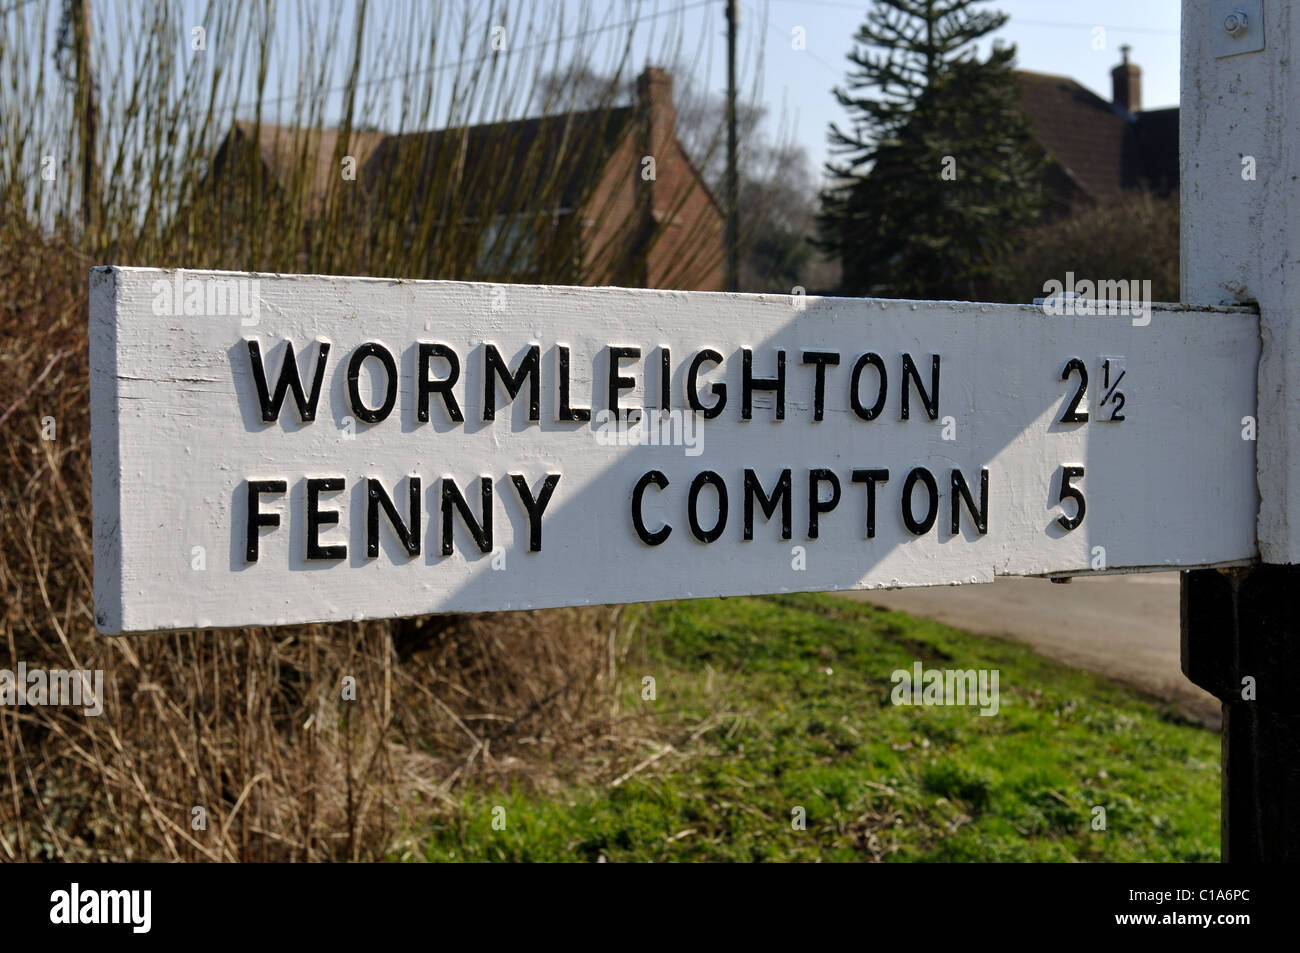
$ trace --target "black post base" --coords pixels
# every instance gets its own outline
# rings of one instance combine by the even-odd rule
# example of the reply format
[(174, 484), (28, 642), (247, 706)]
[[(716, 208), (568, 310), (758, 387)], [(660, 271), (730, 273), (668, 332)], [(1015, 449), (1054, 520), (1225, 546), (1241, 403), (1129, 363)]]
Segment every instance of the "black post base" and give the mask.
[(1183, 573), (1181, 587), (1181, 669), (1191, 681), (1217, 697), (1223, 704), (1222, 753), (1222, 860), (1235, 862), (1300, 861), (1300, 567), (1262, 565), (1240, 570), (1196, 570)]

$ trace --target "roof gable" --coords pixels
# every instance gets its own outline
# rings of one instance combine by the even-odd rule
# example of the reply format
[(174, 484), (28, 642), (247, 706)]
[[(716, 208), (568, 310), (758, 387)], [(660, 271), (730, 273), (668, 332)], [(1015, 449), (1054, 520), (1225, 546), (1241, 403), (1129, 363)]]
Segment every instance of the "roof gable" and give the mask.
[(1116, 195), (1126, 186), (1124, 153), (1127, 121), (1105, 100), (1071, 78), (1024, 71), (1016, 73), (1020, 81), (1022, 106), (1043, 149), (1083, 191), (1096, 199)]
[[(298, 176), (305, 175), (309, 208), (313, 214), (321, 212), (331, 184), (341, 180), (341, 171), (335, 167), (335, 154), (343, 131), (336, 129), (312, 129), (237, 121), (223, 149), (228, 150), (232, 142), (244, 145), (256, 142), (261, 161), (276, 186), (286, 191), (292, 188)], [(346, 140), (346, 154), (355, 158), (359, 170), (386, 137), (381, 132), (353, 130)]]

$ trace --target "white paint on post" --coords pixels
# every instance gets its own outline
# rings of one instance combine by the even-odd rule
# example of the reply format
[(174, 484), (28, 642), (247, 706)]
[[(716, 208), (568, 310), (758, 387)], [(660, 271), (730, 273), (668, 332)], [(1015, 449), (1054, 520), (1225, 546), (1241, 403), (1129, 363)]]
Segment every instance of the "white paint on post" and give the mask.
[[(1244, 4), (1184, 0), (1182, 10), (1181, 208), (1182, 300), (1194, 306), (1256, 302), (1260, 312), (1262, 355), (1258, 370), (1258, 484), (1261, 503), (1257, 521), (1260, 558), (1268, 563), (1300, 563), (1300, 437), (1300, 387), (1294, 373), (1300, 359), (1300, 261), (1294, 249), (1300, 238), (1300, 73), (1294, 68), (1300, 52), (1300, 5), (1284, 0), (1250, 4), (1246, 26), (1231, 37), (1225, 19)], [(1234, 55), (1214, 55), (1235, 49), (1245, 51)]]
[[(1042, 575), (1238, 564), (1255, 558), (1254, 442), (1242, 439), (1240, 419), (1254, 413), (1258, 326), (1253, 314), (1156, 307), (1143, 322), (1125, 315), (1050, 316), (1037, 307), (186, 272), (112, 268), (91, 273), (91, 346), (96, 621), (103, 633), (286, 623), (705, 596), (989, 582), (996, 575)], [(619, 408), (659, 408), (666, 348), (671, 429), (615, 433), (603, 419), (615, 377)], [(289, 381), (278, 414), (271, 409), (290, 343), (308, 408), (320, 352), (328, 345), (314, 419), (305, 421)], [(716, 416), (682, 412), (693, 389)], [(745, 351), (750, 351), (750, 420), (745, 415)], [(387, 356), (397, 371), (388, 412)]]

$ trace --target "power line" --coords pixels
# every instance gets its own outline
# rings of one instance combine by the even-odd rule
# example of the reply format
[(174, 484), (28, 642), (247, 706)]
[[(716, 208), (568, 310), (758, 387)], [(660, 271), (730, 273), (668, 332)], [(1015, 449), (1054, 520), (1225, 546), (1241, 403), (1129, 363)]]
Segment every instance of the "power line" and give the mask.
[[(809, 57), (837, 77), (841, 75), (841, 70), (806, 48), (806, 44), (804, 49), (797, 51), (801, 54)], [(790, 38), (781, 32), (781, 28), (769, 18), (764, 17), (768, 29), (780, 37), (783, 42)], [(750, 6), (750, 15), (758, 19), (755, 8)]]
[(1102, 24), (1073, 23), (1058, 21), (1042, 21), (1012, 17), (1008, 23), (1054, 28), (1062, 28), (1092, 30), (1099, 26), (1107, 30), (1118, 32), (1142, 33), (1180, 36), (1180, 31), (1161, 28), (1121, 26)]
[[(1012, 17), (1008, 22), (1033, 26), (1092, 30), (1099, 26), (1115, 32), (1133, 32), (1171, 35), (1178, 36), (1180, 31), (1157, 28), (1119, 27), (1102, 24), (1088, 24), (1033, 20)], [(795, 3), (801, 6), (812, 5), (834, 8), (860, 10), (863, 5), (826, 0), (777, 0), (777, 2), (786, 2)], [(800, 52), (815, 61), (818, 65), (837, 76), (841, 75), (841, 70), (806, 48)], [(769, 19), (768, 28), (783, 40), (787, 39), (778, 26)]]
[(36, 0), (18, 0), (14, 3), (0, 11), (0, 17), (5, 16), (35, 1)]
[[(1090, 30), (1098, 26), (1117, 32), (1125, 32), (1159, 34), (1178, 36), (1180, 31), (1162, 28), (1122, 26), (1097, 23), (1084, 23), (1028, 19), (1012, 15), (1008, 18), (1008, 23), (1053, 28), (1081, 29)], [(852, 3), (836, 0), (776, 0), (776, 2), (791, 3), (800, 6), (815, 6), (858, 11), (866, 14), (866, 2)]]
[[(514, 48), (506, 52), (523, 53), (553, 45), (639, 24), (643, 22), (681, 13), (710, 4), (713, 0), (694, 0), (664, 11), (592, 28)], [(468, 57), (452, 62), (434, 65), (357, 82), (358, 88), (375, 86), (422, 75), (428, 75), (486, 60), (499, 51), (493, 51), (478, 56)], [(259, 100), (263, 105), (276, 104), (296, 98), (294, 94)], [(347, 84), (330, 88), (325, 91), (327, 95), (348, 90)], [(233, 108), (238, 109), (257, 104), (258, 100), (251, 100), (237, 105)]]

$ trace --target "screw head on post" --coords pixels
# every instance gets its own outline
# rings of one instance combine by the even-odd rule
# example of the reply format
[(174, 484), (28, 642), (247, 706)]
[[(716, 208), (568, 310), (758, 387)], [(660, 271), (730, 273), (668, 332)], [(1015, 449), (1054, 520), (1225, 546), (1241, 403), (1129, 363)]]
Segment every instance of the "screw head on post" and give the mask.
[(1235, 8), (1224, 17), (1223, 25), (1225, 32), (1233, 38), (1239, 38), (1248, 30), (1248, 14), (1240, 8)]

